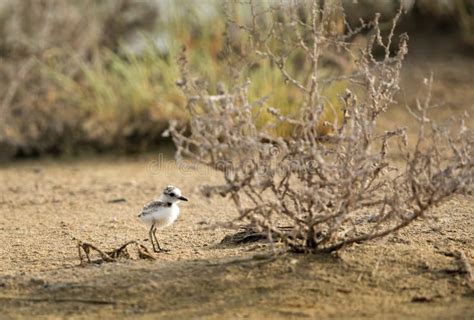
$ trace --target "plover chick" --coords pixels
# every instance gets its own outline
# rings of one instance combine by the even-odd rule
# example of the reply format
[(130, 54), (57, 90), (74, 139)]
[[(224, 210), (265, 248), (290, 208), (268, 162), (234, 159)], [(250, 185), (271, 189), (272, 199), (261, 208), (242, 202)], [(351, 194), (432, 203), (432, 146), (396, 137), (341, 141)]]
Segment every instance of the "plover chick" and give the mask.
[(163, 191), (159, 199), (152, 201), (144, 206), (143, 210), (138, 216), (140, 220), (150, 226), (149, 237), (155, 252), (168, 251), (170, 250), (162, 249), (156, 237), (156, 232), (157, 228), (163, 228), (169, 226), (177, 219), (180, 210), (177, 204), (181, 201), (188, 201), (188, 199), (181, 195), (181, 191), (179, 188), (172, 186), (168, 186)]

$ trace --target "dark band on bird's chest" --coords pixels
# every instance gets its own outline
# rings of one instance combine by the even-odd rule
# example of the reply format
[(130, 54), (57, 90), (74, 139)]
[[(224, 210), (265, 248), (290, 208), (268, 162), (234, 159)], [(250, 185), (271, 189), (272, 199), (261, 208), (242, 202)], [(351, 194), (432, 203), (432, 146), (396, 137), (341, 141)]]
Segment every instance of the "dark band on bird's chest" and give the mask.
[(163, 202), (160, 201), (156, 202), (151, 206), (152, 208), (167, 207), (171, 207), (172, 205), (172, 203), (170, 202)]

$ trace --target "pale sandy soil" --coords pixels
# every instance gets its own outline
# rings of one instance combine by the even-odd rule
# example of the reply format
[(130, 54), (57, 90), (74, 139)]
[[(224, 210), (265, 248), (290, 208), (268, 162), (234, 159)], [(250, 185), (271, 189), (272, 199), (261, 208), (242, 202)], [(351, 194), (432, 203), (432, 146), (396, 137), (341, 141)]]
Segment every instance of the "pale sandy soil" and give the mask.
[[(70, 160), (26, 160), (0, 166), (0, 319), (34, 318), (144, 318), (148, 319), (193, 318), (223, 319), (234, 318), (267, 319), (326, 318), (429, 319), (474, 319), (474, 293), (452, 254), (456, 250), (462, 250), (470, 263), (474, 265), (474, 195), (461, 195), (452, 198), (431, 212), (437, 219), (417, 222), (395, 235), (370, 243), (345, 248), (336, 255), (307, 256), (288, 254), (273, 259), (261, 255), (269, 252), (263, 243), (237, 246), (224, 246), (219, 242), (230, 230), (205, 228), (214, 223), (226, 221), (236, 215), (230, 200), (220, 198), (202, 200), (197, 188), (203, 183), (217, 182), (220, 176), (208, 170), (177, 168), (171, 161), (157, 165), (158, 153), (125, 158), (110, 156)], [(129, 240), (147, 238), (147, 229), (135, 217), (143, 204), (152, 199), (167, 183), (179, 186), (191, 201), (182, 204), (182, 212), (176, 224), (158, 234), (161, 243), (172, 251), (157, 256), (156, 261), (126, 260), (98, 265), (80, 266), (76, 247), (77, 239), (91, 242), (105, 249), (111, 249)], [(434, 54), (430, 60), (424, 58), (430, 54), (429, 39), (407, 60), (403, 87), (408, 103), (412, 103), (419, 88), (416, 84), (432, 70), (436, 73), (435, 98), (446, 101), (446, 108), (438, 113), (438, 118), (471, 110), (474, 102), (474, 59), (454, 47), (442, 58)], [(383, 118), (380, 124), (409, 123), (406, 114), (396, 108)], [(126, 201), (115, 203), (109, 201), (122, 198)]]
[[(214, 199), (211, 203), (200, 198), (197, 189), (202, 180), (216, 181), (218, 177), (208, 172), (191, 170), (181, 171), (169, 163), (160, 169), (154, 164), (152, 155), (131, 159), (109, 157), (70, 162), (58, 161), (29, 161), (1, 168), (0, 201), (0, 303), (4, 317), (19, 317), (31, 314), (48, 317), (101, 315), (105, 317), (117, 315), (175, 317), (204, 316), (217, 319), (222, 316), (259, 318), (314, 317), (318, 315), (342, 317), (352, 314), (362, 317), (381, 315), (397, 318), (403, 315), (429, 318), (439, 313), (440, 318), (473, 316), (473, 291), (466, 286), (454, 258), (448, 255), (457, 249), (463, 250), (472, 262), (474, 243), (473, 196), (457, 196), (435, 210), (438, 221), (420, 222), (397, 235), (369, 244), (354, 246), (343, 250), (339, 256), (317, 256), (285, 255), (274, 260), (250, 259), (254, 255), (268, 250), (254, 245), (227, 247), (218, 244), (227, 230), (204, 230), (208, 223), (223, 222), (234, 216), (234, 209), (226, 199)], [(128, 240), (146, 238), (147, 230), (135, 217), (142, 204), (153, 197), (165, 183), (172, 183), (182, 187), (184, 193), (190, 197), (190, 202), (182, 205), (182, 214), (176, 224), (160, 233), (159, 237), (171, 253), (160, 254), (156, 261), (128, 261), (98, 265), (80, 266), (74, 238), (89, 241), (105, 248), (112, 248)], [(111, 203), (107, 201), (123, 197), (127, 202)], [(412, 302), (418, 298), (429, 300), (425, 302)]]

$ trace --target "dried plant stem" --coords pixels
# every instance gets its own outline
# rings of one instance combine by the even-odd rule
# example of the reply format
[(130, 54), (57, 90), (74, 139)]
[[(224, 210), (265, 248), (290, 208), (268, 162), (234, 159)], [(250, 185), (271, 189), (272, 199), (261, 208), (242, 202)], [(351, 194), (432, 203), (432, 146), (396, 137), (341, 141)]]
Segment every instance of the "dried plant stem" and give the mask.
[(101, 259), (94, 262), (113, 262), (122, 256), (129, 257), (129, 256), (125, 251), (130, 245), (134, 245), (138, 251), (138, 257), (141, 259), (155, 259), (154, 255), (150, 253), (148, 249), (137, 241), (133, 240), (127, 242), (119, 247), (113, 250), (109, 251), (104, 251), (100, 249), (96, 246), (90, 243), (79, 241), (77, 245), (78, 250), (78, 254), (81, 264), (85, 263), (87, 261), (88, 264), (93, 262), (90, 257), (92, 252), (93, 251), (97, 252)]

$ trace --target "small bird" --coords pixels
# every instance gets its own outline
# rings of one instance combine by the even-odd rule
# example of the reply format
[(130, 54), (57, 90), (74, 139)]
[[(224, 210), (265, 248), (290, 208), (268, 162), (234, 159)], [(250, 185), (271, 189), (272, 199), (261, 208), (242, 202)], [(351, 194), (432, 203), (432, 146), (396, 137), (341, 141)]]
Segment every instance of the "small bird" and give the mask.
[(181, 201), (189, 201), (186, 197), (182, 196), (181, 191), (179, 188), (172, 186), (167, 186), (163, 191), (159, 199), (152, 201), (144, 206), (143, 210), (138, 216), (143, 223), (150, 224), (149, 237), (155, 252), (169, 251), (161, 247), (156, 237), (156, 228), (163, 228), (171, 225), (178, 217), (180, 210), (177, 204)]

